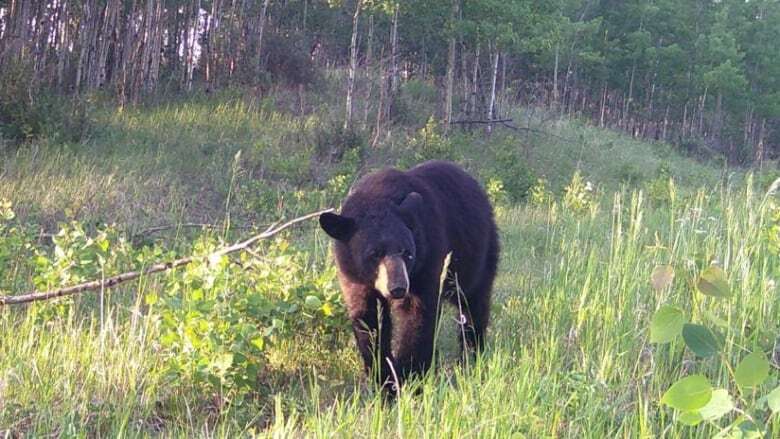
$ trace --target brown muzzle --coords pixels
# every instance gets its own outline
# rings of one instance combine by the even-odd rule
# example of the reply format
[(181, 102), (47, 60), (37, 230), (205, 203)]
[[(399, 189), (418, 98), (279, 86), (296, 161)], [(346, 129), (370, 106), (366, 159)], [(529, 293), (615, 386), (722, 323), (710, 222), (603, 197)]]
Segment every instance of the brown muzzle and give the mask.
[(386, 299), (399, 299), (404, 297), (409, 291), (409, 279), (405, 263), (400, 255), (385, 256), (379, 263), (376, 280), (374, 286)]

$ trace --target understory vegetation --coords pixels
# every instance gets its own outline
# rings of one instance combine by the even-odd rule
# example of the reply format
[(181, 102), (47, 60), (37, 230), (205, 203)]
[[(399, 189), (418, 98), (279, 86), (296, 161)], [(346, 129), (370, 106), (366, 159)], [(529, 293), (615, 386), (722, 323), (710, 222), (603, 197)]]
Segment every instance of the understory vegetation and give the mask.
[[(108, 289), (24, 306), (0, 306), (0, 436), (146, 436), (483, 437), (779, 437), (780, 299), (780, 201), (772, 165), (754, 174), (688, 158), (665, 143), (648, 143), (529, 107), (513, 108), (514, 129), (497, 126), (489, 136), (482, 128), (455, 127), (446, 136), (423, 95), (434, 86), (423, 81), (410, 81), (399, 91), (416, 113), (375, 135), (368, 117), (346, 130), (332, 115), (339, 98), (324, 92), (301, 94), (281, 88), (259, 98), (235, 89), (161, 103), (120, 108), (95, 101), (84, 115), (84, 136), (77, 140), (55, 135), (0, 153), (0, 296), (47, 290), (106, 277), (194, 254), (193, 264)], [(363, 377), (343, 308), (326, 237), (311, 220), (242, 252), (210, 258), (215, 250), (263, 231), (271, 223), (339, 204), (356, 178), (385, 165), (408, 167), (427, 159), (453, 159), (479, 178), (494, 202), (503, 248), (486, 351), (472, 364), (458, 364), (454, 313), (444, 312), (437, 341), (437, 371), (403, 388), (397, 402), (388, 405)], [(301, 98), (312, 110), (298, 115)]]

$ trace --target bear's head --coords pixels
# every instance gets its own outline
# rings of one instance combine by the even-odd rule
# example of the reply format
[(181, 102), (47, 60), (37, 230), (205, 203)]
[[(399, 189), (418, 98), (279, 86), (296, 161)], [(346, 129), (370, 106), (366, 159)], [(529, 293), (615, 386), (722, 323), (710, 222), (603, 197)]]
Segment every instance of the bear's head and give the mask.
[(399, 299), (408, 294), (410, 285), (410, 275), (414, 273), (418, 254), (418, 249), (415, 234), (416, 217), (422, 202), (421, 194), (410, 192), (399, 204), (388, 202), (379, 205), (363, 206), (359, 209), (351, 209), (348, 214), (346, 207), (341, 215), (333, 213), (325, 213), (320, 216), (319, 221), (322, 228), (327, 234), (336, 240), (336, 246), (344, 255), (343, 259), (348, 267), (341, 266), (341, 270), (348, 269), (350, 274), (363, 284), (370, 285), (387, 299)]

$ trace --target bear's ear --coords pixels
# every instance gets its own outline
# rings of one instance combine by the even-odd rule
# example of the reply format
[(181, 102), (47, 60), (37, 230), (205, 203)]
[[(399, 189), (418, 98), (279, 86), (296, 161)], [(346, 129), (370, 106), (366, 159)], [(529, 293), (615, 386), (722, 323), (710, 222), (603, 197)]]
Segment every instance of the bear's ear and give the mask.
[(341, 241), (347, 241), (355, 231), (356, 225), (353, 219), (336, 214), (327, 212), (320, 215), (319, 220), (320, 225), (325, 232), (334, 239)]
[(422, 204), (422, 197), (419, 193), (415, 192), (410, 192), (406, 197), (401, 203), (399, 207), (403, 215), (409, 216), (415, 213), (419, 208)]

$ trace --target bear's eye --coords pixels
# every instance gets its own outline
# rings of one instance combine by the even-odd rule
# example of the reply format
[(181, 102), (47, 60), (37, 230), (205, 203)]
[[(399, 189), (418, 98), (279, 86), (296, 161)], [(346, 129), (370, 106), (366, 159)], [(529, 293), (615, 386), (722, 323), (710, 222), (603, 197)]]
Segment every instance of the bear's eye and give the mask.
[(403, 257), (408, 260), (411, 261), (414, 259), (414, 256), (410, 251), (406, 250), (404, 251), (403, 252)]

